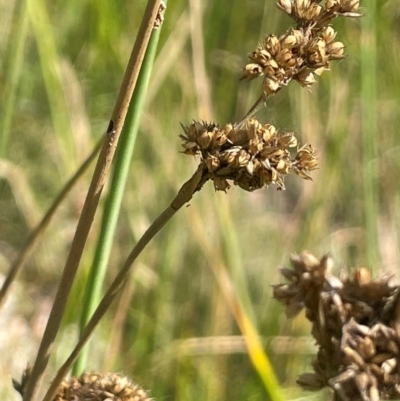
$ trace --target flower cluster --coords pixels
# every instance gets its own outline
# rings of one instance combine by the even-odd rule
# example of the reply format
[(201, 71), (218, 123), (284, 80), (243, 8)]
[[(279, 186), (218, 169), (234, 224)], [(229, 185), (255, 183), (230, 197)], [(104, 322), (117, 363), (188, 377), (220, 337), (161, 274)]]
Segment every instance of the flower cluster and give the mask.
[(289, 284), (274, 285), (274, 297), (285, 304), (288, 317), (293, 317), (304, 308), (308, 319), (312, 324), (312, 333), (317, 342), (319, 349), (313, 364), (314, 372), (301, 375), (297, 383), (308, 390), (316, 390), (328, 385), (334, 390), (335, 400), (372, 401), (400, 398), (400, 328), (399, 324), (400, 312), (400, 286), (390, 285), (390, 277), (385, 276), (372, 280), (369, 271), (365, 268), (355, 269), (352, 277), (344, 276), (340, 279), (331, 274), (333, 262), (329, 254), (320, 259), (307, 252), (292, 257), (293, 269), (281, 269), (282, 274), (289, 280)]
[(250, 63), (246, 65), (244, 78), (252, 79), (264, 75), (263, 86), (263, 96), (267, 97), (274, 94), (293, 79), (298, 81), (302, 87), (310, 88), (316, 82), (315, 75), (320, 75), (329, 68), (330, 61), (344, 58), (344, 46), (342, 42), (335, 40), (337, 34), (333, 27), (328, 24), (337, 16), (358, 16), (359, 0), (326, 0), (324, 5), (320, 4), (322, 0), (279, 0), (278, 7), (294, 19), (297, 27), (289, 29), (286, 33), (279, 37), (272, 35), (266, 37), (263, 44), (258, 46), (256, 50), (249, 54)]
[(357, 17), (361, 16), (358, 12), (360, 5), (360, 0), (325, 0), (324, 5), (321, 5), (321, 0), (279, 0), (277, 4), (278, 8), (285, 12), (295, 20), (298, 27), (311, 27), (316, 30), (331, 23), (334, 18), (338, 16), (353, 17)]
[(133, 383), (128, 379), (115, 373), (84, 373), (78, 378), (72, 378), (69, 380), (64, 380), (58, 389), (54, 401), (67, 401), (74, 400), (97, 401), (151, 401), (146, 392), (139, 386)]
[(227, 180), (232, 180), (234, 184), (248, 191), (253, 191), (273, 183), (277, 185), (279, 189), (285, 189), (283, 177), (292, 171), (305, 179), (311, 179), (309, 172), (317, 167), (315, 152), (312, 146), (307, 144), (297, 150), (296, 156), (292, 160), (289, 148), (298, 148), (298, 142), (293, 133), (280, 133), (272, 124), (262, 124), (255, 119), (250, 119), (242, 129), (232, 124), (227, 124), (221, 128), (215, 124), (200, 122), (195, 122), (184, 128), (185, 135), (179, 135), (183, 141), (184, 153), (195, 156), (199, 156), (209, 179), (213, 180), (215, 189), (226, 191), (230, 186)]

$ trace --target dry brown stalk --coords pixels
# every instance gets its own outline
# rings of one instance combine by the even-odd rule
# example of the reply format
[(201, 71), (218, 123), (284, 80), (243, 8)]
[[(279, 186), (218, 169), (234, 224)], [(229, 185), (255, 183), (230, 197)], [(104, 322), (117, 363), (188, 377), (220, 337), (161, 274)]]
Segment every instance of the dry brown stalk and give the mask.
[(58, 387), (68, 372), (78, 356), (80, 352), (111, 305), (122, 289), (125, 282), (129, 276), (130, 270), (134, 262), (146, 246), (151, 240), (175, 214), (183, 205), (190, 201), (195, 192), (200, 190), (206, 179), (206, 175), (204, 169), (199, 167), (195, 173), (181, 188), (169, 207), (156, 219), (139, 240), (129, 255), (113, 282), (110, 286), (83, 332), (79, 340), (74, 349), (68, 358), (58, 371), (49, 388), (43, 400), (44, 401), (51, 401), (56, 393)]
[(138, 76), (150, 36), (160, 8), (160, 0), (149, 0), (128, 64), (112, 116), (108, 128), (83, 208), (65, 267), (61, 278), (56, 296), (32, 372), (28, 380), (23, 399), (25, 401), (36, 401), (40, 385), (51, 353), (55, 338), (58, 332), (67, 301), (79, 264), (89, 232), (107, 176), (109, 172), (118, 141), (125, 119), (130, 101)]

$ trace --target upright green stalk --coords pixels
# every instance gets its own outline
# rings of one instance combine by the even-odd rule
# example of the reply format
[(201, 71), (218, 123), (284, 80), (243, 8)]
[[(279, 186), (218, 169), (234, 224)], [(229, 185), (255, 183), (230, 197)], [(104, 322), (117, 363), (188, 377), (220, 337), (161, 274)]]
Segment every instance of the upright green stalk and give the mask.
[[(154, 29), (146, 53), (128, 112), (125, 125), (120, 140), (120, 144), (117, 151), (115, 167), (113, 173), (109, 192), (105, 204), (100, 234), (98, 239), (93, 264), (89, 276), (83, 305), (84, 307), (80, 323), (80, 333), (82, 333), (101, 298), (101, 291), (112, 246), (115, 231), (120, 210), (123, 195), (126, 183), (139, 126), (141, 113), (144, 103), (151, 72), (153, 65), (160, 33), (160, 29)], [(86, 346), (73, 367), (73, 375), (77, 376), (82, 373), (86, 366), (90, 347)]]
[(364, 214), (366, 255), (369, 266), (375, 266), (378, 259), (378, 233), (377, 224), (379, 219), (378, 214), (378, 192), (377, 181), (378, 175), (377, 166), (377, 143), (378, 139), (377, 106), (377, 47), (376, 43), (377, 23), (377, 2), (373, 0), (365, 0), (365, 7), (368, 11), (362, 20), (361, 51), (361, 115), (362, 131), (363, 153), (363, 174), (364, 196)]

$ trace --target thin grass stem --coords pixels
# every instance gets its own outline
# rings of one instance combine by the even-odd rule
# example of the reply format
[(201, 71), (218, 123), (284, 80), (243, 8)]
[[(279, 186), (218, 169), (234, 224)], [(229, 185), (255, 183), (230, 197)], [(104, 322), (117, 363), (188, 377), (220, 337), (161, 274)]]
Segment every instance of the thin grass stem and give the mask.
[[(123, 131), (122, 130), (119, 146), (116, 155), (115, 166), (112, 175), (111, 184), (104, 208), (101, 229), (96, 247), (94, 259), (89, 276), (83, 303), (83, 310), (80, 323), (80, 332), (82, 333), (101, 298), (101, 289), (105, 276), (116, 228), (117, 223), (134, 148), (138, 132), (141, 114), (145, 101), (146, 94), (154, 61), (160, 33), (160, 29), (155, 29), (152, 33), (136, 86), (129, 108)], [(86, 346), (83, 350), (73, 368), (73, 376), (80, 375), (86, 366), (90, 347)]]
[(242, 120), (235, 125), (239, 128), (240, 128), (244, 127), (249, 119), (251, 119), (264, 105), (265, 99), (263, 95), (260, 95), (259, 97), (250, 109), (242, 119)]
[(107, 131), (94, 173), (82, 211), (71, 247), (59, 285), (52, 309), (49, 318), (27, 386), (24, 393), (23, 401), (35, 401), (38, 396), (38, 392), (61, 322), (66, 306), (67, 301), (83, 252), (100, 197), (108, 175), (122, 128), (124, 123), (128, 108), (154, 24), (160, 7), (160, 0), (149, 0), (128, 64), (113, 113)]
[(184, 184), (171, 204), (150, 226), (139, 240), (127, 258), (122, 267), (99, 304), (88, 323), (74, 349), (68, 358), (58, 371), (49, 388), (43, 400), (44, 401), (51, 401), (53, 398), (59, 385), (79, 355), (82, 349), (113, 302), (120, 292), (129, 276), (130, 271), (134, 262), (143, 250), (151, 240), (165, 225), (185, 203), (189, 202), (195, 192), (202, 187), (203, 169), (199, 168), (193, 176)]

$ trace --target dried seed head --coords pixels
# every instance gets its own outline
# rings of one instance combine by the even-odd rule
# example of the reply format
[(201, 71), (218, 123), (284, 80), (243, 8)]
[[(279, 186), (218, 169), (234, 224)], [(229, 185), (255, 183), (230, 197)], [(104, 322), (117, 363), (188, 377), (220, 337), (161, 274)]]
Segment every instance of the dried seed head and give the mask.
[(369, 269), (363, 268), (355, 269), (351, 277), (346, 276), (341, 280), (331, 275), (332, 258), (326, 256), (320, 260), (307, 252), (291, 257), (293, 269), (281, 269), (282, 274), (290, 283), (274, 286), (274, 297), (286, 305), (286, 313), (290, 318), (304, 308), (312, 326), (311, 331), (320, 347), (313, 363), (314, 373), (301, 374), (297, 383), (308, 390), (315, 390), (329, 385), (334, 391), (336, 400), (373, 401), (383, 399), (394, 399), (400, 396), (399, 376), (400, 366), (400, 331), (398, 327), (400, 304), (400, 287), (390, 285), (387, 275), (372, 280)]
[(343, 46), (340, 42), (332, 43), (336, 33), (331, 29), (327, 29), (313, 36), (301, 29), (290, 30), (279, 38), (273, 35), (266, 37), (263, 47), (259, 46), (249, 57), (251, 61), (245, 68), (245, 77), (252, 79), (264, 74), (263, 89), (263, 93), (265, 97), (273, 95), (286, 85), (293, 79), (298, 80), (301, 85), (309, 88), (315, 82), (314, 74), (320, 74), (330, 66), (328, 61), (343, 58)]
[(199, 157), (207, 170), (209, 179), (213, 179), (215, 189), (224, 191), (229, 188), (228, 180), (249, 192), (275, 183), (279, 189), (285, 189), (283, 179), (288, 173), (293, 172), (303, 178), (310, 179), (310, 171), (316, 168), (315, 153), (309, 145), (299, 149), (294, 159), (292, 159), (289, 149), (297, 146), (298, 141), (293, 133), (280, 133), (272, 124), (262, 124), (254, 118), (247, 122), (245, 127), (241, 128), (228, 124), (221, 128), (214, 124), (202, 122), (193, 122), (189, 127), (183, 127), (185, 135), (179, 135), (183, 141), (184, 153)]
[(320, 75), (329, 68), (330, 61), (344, 58), (344, 44), (338, 41), (334, 42), (337, 34), (331, 25), (334, 18), (339, 16), (352, 17), (359, 17), (359, 0), (316, 0), (278, 0), (277, 7), (293, 18), (296, 24), (295, 29), (290, 29), (278, 38), (276, 35), (269, 35), (265, 37), (263, 45), (259, 45), (256, 50), (249, 55), (250, 63), (244, 67), (245, 74), (243, 78), (253, 79), (264, 74), (262, 93), (265, 98), (276, 93), (293, 79), (297, 80), (301, 86), (310, 89), (315, 82), (315, 75)]
[(98, 401), (150, 401), (152, 400), (144, 390), (139, 386), (133, 383), (127, 378), (115, 373), (84, 373), (79, 377), (63, 381), (58, 388), (57, 393), (53, 400), (56, 401), (69, 401), (73, 400)]
[(319, 260), (309, 252), (305, 251), (298, 255), (291, 256), (291, 262), (293, 266), (293, 270), (286, 269), (281, 270), (285, 277), (290, 280), (290, 284), (281, 284), (273, 287), (273, 291), (274, 297), (286, 305), (286, 313), (288, 317), (292, 317), (305, 307), (310, 309), (310, 303), (312, 306), (318, 297), (325, 280), (325, 272), (328, 265), (325, 258)]

